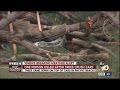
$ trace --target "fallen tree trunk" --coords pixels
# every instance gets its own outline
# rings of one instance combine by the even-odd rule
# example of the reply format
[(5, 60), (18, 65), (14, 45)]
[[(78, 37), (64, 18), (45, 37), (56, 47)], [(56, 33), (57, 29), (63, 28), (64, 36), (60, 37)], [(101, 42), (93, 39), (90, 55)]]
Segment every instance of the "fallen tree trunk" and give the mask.
[(96, 48), (107, 52), (113, 56), (115, 56), (116, 58), (116, 56), (112, 51), (105, 47), (97, 44), (95, 43), (93, 43), (82, 40), (74, 38), (73, 37), (72, 41), (74, 44), (82, 46), (86, 48)]
[[(47, 30), (42, 32), (40, 32), (36, 29), (38, 29), (36, 25), (31, 24), (28, 22), (24, 20), (16, 20), (16, 22), (13, 22), (14, 27), (15, 29), (14, 28), (14, 33), (10, 34), (13, 35), (14, 35), (19, 38), (28, 40), (32, 42), (35, 42), (43, 40), (46, 41), (51, 41), (56, 39), (61, 36), (65, 35), (65, 34), (70, 32), (76, 30), (80, 29), (85, 28), (85, 23), (83, 22), (70, 25), (66, 25), (66, 24), (56, 26), (55, 28), (51, 30)], [(13, 18), (9, 16), (10, 19), (6, 25), (13, 21), (15, 18), (15, 16), (12, 20), (11, 18)], [(22, 12), (19, 14), (21, 15), (24, 13)], [(15, 14), (16, 16), (16, 12), (14, 12)], [(7, 34), (10, 32), (5, 33)], [(13, 12), (12, 15), (14, 15)]]
[[(22, 57), (24, 59), (21, 61), (26, 61), (27, 59), (27, 61), (40, 60), (50, 60), (48, 58), (42, 57), (38, 55), (34, 54), (19, 54), (21, 55), (17, 55), (17, 57)], [(53, 57), (51, 58), (57, 61), (58, 59), (59, 61), (64, 60), (70, 60), (70, 57), (68, 56), (59, 56), (57, 57)]]
[[(15, 27), (13, 28), (15, 28), (13, 33), (10, 33), (6, 31), (0, 30), (0, 35), (4, 36), (3, 35), (13, 36), (21, 39), (25, 39), (30, 41), (33, 42), (42, 41), (40, 40), (48, 41), (52, 41), (62, 36), (63, 36), (68, 33), (75, 30), (79, 29), (80, 27), (79, 23), (70, 25), (65, 25), (65, 24), (57, 26), (57, 27), (51, 30), (47, 30), (42, 32), (39, 31), (37, 27), (35, 29), (35, 26), (30, 24), (29, 22), (25, 22), (20, 20), (19, 19), (17, 23), (17, 20), (16, 23), (13, 23)], [(1, 37), (0, 37), (1, 40), (3, 38)]]
[(94, 42), (100, 45), (105, 46), (107, 46), (105, 47), (116, 45), (116, 46), (120, 46), (120, 43), (118, 42), (108, 42), (100, 41), (96, 41)]
[(104, 61), (109, 59), (110, 58), (108, 54), (109, 53), (99, 53), (101, 54), (90, 55), (86, 55), (86, 57), (83, 57), (84, 59), (93, 61), (98, 60)]
[(14, 54), (13, 56), (9, 58), (5, 57), (0, 57), (0, 64), (7, 64), (11, 61), (16, 61), (16, 56)]
[[(80, 59), (80, 60), (83, 59), (86, 61), (90, 61), (88, 60), (93, 61), (98, 60), (102, 61), (100, 60), (104, 61), (108, 60), (110, 58), (108, 54), (106, 53), (99, 53), (101, 54), (87, 55), (78, 56), (80, 55), (77, 56), (76, 54), (77, 58), (76, 56), (75, 58), (73, 53), (73, 58)], [(18, 55), (16, 56), (23, 57), (24, 57), (24, 59), (19, 61), (28, 61), (33, 60), (31, 61), (37, 60), (37, 61), (41, 59), (44, 60), (48, 60), (48, 58), (45, 58), (35, 54), (20, 54), (22, 55)], [(69, 56), (66, 55), (66, 56), (51, 57), (55, 60), (58, 61), (66, 61), (71, 60), (71, 56), (67, 55)], [(1, 58), (0, 59), (0, 64), (7, 64), (11, 61), (15, 61), (10, 58), (3, 57)]]
[(79, 55), (79, 53), (75, 54), (65, 54), (65, 56), (52, 57), (56, 60), (61, 61), (73, 60), (71, 59), (74, 58), (81, 60), (81, 59), (85, 59), (86, 61), (90, 60), (91, 61), (100, 60), (104, 60), (102, 61), (107, 60), (110, 58), (108, 54), (109, 53), (101, 53), (97, 54), (83, 55)]
[(56, 60), (59, 61), (65, 61), (70, 60), (70, 57), (68, 56), (60, 56), (56, 57), (52, 57)]
[[(44, 57), (48, 58), (47, 53), (51, 54), (49, 55), (53, 57), (60, 56), (67, 56), (77, 58), (75, 57), (80, 58), (85, 56), (83, 55), (75, 54), (71, 54), (59, 53), (53, 52), (46, 50), (45, 50), (41, 48), (36, 47), (34, 44), (26, 40), (21, 40), (21, 39), (9, 34), (4, 33), (2, 33), (7, 31), (2, 31), (4, 32), (0, 33), (0, 38), (3, 38), (4, 40), (11, 41), (13, 43), (15, 43), (21, 45), (27, 49), (34, 54), (39, 55), (43, 57)], [(89, 46), (91, 45), (85, 44)]]
[(91, 43), (92, 46), (96, 48), (100, 48), (99, 49), (107, 52), (113, 56), (116, 57), (116, 55), (109, 49), (103, 46), (93, 43)]
[(70, 24), (71, 23), (75, 23), (76, 21), (76, 16), (74, 15), (70, 12), (65, 12), (67, 11), (61, 12), (62, 11), (56, 13), (63, 17), (64, 20), (68, 20)]
[[(109, 17), (115, 24), (115, 25), (119, 27), (119, 20), (120, 22), (119, 16), (119, 12), (108, 12), (102, 11), (101, 13)], [(116, 15), (114, 14), (112, 13), (116, 13)]]
[[(90, 36), (92, 36), (98, 39), (104, 40), (107, 41), (115, 41), (117, 40), (113, 37), (108, 37), (102, 33), (90, 33)], [(70, 32), (69, 35), (71, 35), (76, 38), (77, 38), (85, 37), (87, 35), (85, 33), (78, 31), (72, 31), (74, 32)]]
[(39, 56), (41, 55), (29, 54), (19, 54), (21, 55), (17, 55), (17, 57), (22, 57), (24, 62), (25, 61), (28, 60), (26, 61), (39, 60), (44, 60), (46, 58)]
[[(37, 15), (35, 13), (29, 12), (24, 15), (19, 18), (25, 18), (23, 19), (31, 22), (29, 23), (36, 24), (37, 24)], [(49, 21), (49, 19), (47, 17), (40, 15), (41, 20), (40, 21), (42, 25), (53, 25), (53, 23)]]
[(11, 59), (4, 57), (0, 57), (0, 64), (4, 64), (7, 63), (8, 65), (9, 61), (11, 61)]
[[(48, 57), (47, 54), (48, 54), (48, 52), (51, 57), (62, 56), (67, 56), (75, 58), (89, 57), (91, 57), (95, 55), (90, 56), (92, 55), (88, 56), (90, 55), (86, 55), (72, 54), (68, 54), (62, 53), (52, 52), (47, 50), (43, 50), (45, 49), (35, 47), (32, 43), (29, 42), (24, 40), (24, 41), (17, 42), (19, 41), (16, 42), (18, 43), (26, 48), (33, 53), (39, 55), (43, 57)], [(108, 59), (109, 55), (107, 54), (103, 55), (101, 55), (102, 57), (100, 58), (104, 59)], [(98, 57), (95, 58), (99, 58), (99, 54)], [(107, 57), (106, 58), (106, 56), (107, 56)]]
[(5, 18), (3, 18), (0, 22), (0, 30), (5, 28), (8, 24), (15, 20), (22, 15), (26, 13), (27, 12), (13, 12)]

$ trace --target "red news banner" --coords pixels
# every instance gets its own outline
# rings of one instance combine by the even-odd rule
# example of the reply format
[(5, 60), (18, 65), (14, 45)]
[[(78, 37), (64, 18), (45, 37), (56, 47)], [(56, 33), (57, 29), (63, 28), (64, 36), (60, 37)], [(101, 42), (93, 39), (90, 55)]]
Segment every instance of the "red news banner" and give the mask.
[(96, 66), (94, 65), (78, 65), (77, 62), (73, 61), (24, 61), (22, 62), (9, 62), (9, 71), (12, 72), (95, 72), (96, 70)]

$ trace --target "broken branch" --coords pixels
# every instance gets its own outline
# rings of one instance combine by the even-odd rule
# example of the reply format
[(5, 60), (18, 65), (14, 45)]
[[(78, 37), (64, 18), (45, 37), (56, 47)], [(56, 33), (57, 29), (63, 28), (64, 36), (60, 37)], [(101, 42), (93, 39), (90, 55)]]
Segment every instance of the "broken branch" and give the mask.
[(16, 19), (22, 15), (26, 13), (27, 12), (13, 12), (5, 18), (3, 18), (0, 22), (0, 30), (5, 28), (8, 24), (12, 22)]

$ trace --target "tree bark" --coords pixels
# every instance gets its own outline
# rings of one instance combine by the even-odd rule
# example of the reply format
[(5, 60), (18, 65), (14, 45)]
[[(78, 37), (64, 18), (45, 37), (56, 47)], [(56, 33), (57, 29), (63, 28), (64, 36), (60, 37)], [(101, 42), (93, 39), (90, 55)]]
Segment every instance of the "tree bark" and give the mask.
[(118, 42), (108, 42), (100, 41), (96, 41), (94, 42), (100, 45), (105, 46), (107, 46), (105, 47), (116, 45), (116, 46), (120, 46), (120, 43)]
[(0, 30), (5, 28), (8, 24), (12, 22), (22, 15), (26, 13), (27, 12), (13, 12), (5, 18), (3, 18), (0, 22)]
[(56, 39), (62, 36), (63, 36), (68, 33), (75, 30), (78, 30), (80, 27), (79, 23), (74, 24), (70, 25), (64, 25), (66, 24), (60, 25), (59, 25), (55, 28), (51, 30), (46, 30), (42, 32), (39, 31), (36, 25), (30, 24), (27, 20), (27, 22), (25, 21), (24, 23), (24, 20), (15, 20), (17, 21), (13, 23), (14, 27), (14, 32), (10, 34), (10, 33), (6, 31), (0, 30), (0, 34), (3, 36), (2, 34), (7, 35), (8, 33), (9, 37), (11, 34), (11, 36), (15, 36), (19, 38), (28, 40), (32, 42), (35, 42), (43, 40), (46, 41), (51, 41)]
[(97, 44), (95, 43), (93, 43), (82, 40), (74, 38), (73, 37), (72, 41), (74, 44), (79, 45), (86, 48), (97, 48), (97, 49), (105, 51), (113, 56), (115, 56), (116, 58), (116, 56), (112, 51), (105, 47)]
[(70, 24), (71, 21), (71, 23), (75, 23), (76, 22), (76, 18), (72, 13), (64, 11), (65, 12), (60, 12), (62, 11), (56, 13), (63, 17), (64, 20), (68, 20)]
[[(101, 13), (109, 17), (116, 25), (117, 26), (119, 27), (119, 20), (120, 22), (119, 16), (120, 18), (119, 12), (108, 12), (102, 11)], [(117, 13), (117, 15), (112, 14), (114, 13)]]
[[(115, 41), (117, 40), (113, 37), (108, 37), (102, 33), (90, 33), (90, 36), (92, 36), (98, 39), (108, 41)], [(78, 31), (72, 31), (74, 32), (70, 32), (69, 35), (71, 35), (76, 38), (77, 38), (85, 37), (87, 35), (85, 33)]]
[[(67, 56), (77, 58), (81, 58), (86, 56), (82, 55), (76, 54), (71, 54), (59, 53), (53, 52), (46, 50), (45, 50), (41, 48), (36, 47), (34, 44), (28, 41), (24, 40), (20, 40), (20, 39), (13, 36), (8, 35), (10, 34), (3, 33), (6, 35), (4, 35), (0, 33), (1, 34), (0, 37), (1, 37), (7, 40), (8, 41), (10, 41), (17, 44), (21, 45), (27, 49), (32, 53), (37, 55), (41, 55), (40, 56), (48, 58), (47, 53), (51, 54), (49, 55), (53, 57), (60, 56)], [(88, 45), (88, 47), (92, 45), (85, 44), (87, 45), (86, 46)], [(4, 30), (4, 32), (5, 32), (5, 31)], [(85, 42), (85, 41), (84, 40), (84, 42)], [(81, 42), (80, 41), (80, 43), (81, 43)]]
[[(64, 56), (51, 57), (56, 61), (66, 61), (70, 60), (71, 56), (74, 58), (81, 59), (85, 59), (86, 61), (90, 60), (91, 61), (99, 60), (102, 61), (100, 60), (104, 61), (108, 60), (110, 58), (108, 54), (106, 53), (99, 53), (101, 54), (87, 55), (75, 55), (73, 54), (72, 56), (72, 53), (70, 57), (68, 53), (68, 56), (67, 54)], [(33, 60), (40, 59), (44, 60), (44, 59), (48, 60), (48, 58), (45, 58), (35, 54), (20, 54), (22, 55), (18, 55), (16, 56), (23, 57), (24, 57), (24, 60), (23, 61), (27, 60), (25, 59), (29, 60)], [(11, 61), (15, 61), (10, 58), (3, 57), (1, 58), (0, 59), (0, 64), (7, 64)]]
[[(31, 24), (37, 24), (37, 15), (35, 13), (29, 12), (27, 13), (23, 16), (19, 17), (22, 18), (24, 18), (24, 20), (30, 21)], [(40, 21), (42, 25), (52, 25), (54, 24), (50, 21), (49, 20), (47, 17), (40, 15), (41, 20)]]

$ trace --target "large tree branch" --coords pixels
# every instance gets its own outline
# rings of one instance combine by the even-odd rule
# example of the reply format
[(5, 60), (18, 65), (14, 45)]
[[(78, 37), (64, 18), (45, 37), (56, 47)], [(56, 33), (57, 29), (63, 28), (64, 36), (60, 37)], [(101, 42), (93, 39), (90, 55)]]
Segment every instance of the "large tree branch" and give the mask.
[(29, 27), (29, 24), (28, 27), (23, 28), (24, 26), (17, 25), (20, 27), (15, 27), (15, 32), (11, 33), (7, 32), (9, 31), (0, 30), (0, 35), (2, 35), (0, 39), (2, 39), (2, 37), (13, 36), (23, 39), (30, 40), (28, 41), (34, 42), (46, 39), (50, 39), (52, 42), (53, 39), (57, 39), (58, 37), (62, 36), (71, 31), (73, 31), (79, 29), (80, 27), (79, 28), (79, 24), (80, 23), (71, 25), (67, 25), (63, 24), (65, 25), (60, 25), (54, 29), (52, 30), (48, 30), (41, 32), (40, 32), (37, 30), (35, 30), (39, 28), (34, 28), (34, 26)]
[[(90, 33), (90, 36), (92, 36), (99, 39), (107, 41), (115, 41), (117, 40), (113, 37), (109, 36), (109, 37), (105, 35), (102, 33)], [(78, 31), (72, 31), (74, 32), (70, 32), (69, 35), (71, 35), (76, 38), (80, 38), (86, 36), (86, 34), (82, 32)]]
[(116, 45), (116, 46), (120, 46), (120, 42), (108, 42), (100, 41), (96, 41), (94, 42), (100, 45), (105, 46), (107, 46), (105, 47)]
[[(53, 57), (62, 56), (67, 56), (75, 58), (80, 58), (87, 57), (90, 55), (84, 56), (86, 55), (75, 54), (71, 54), (59, 53), (53, 52), (46, 50), (45, 50), (41, 48), (36, 47), (34, 44), (26, 40), (22, 40), (13, 35), (4, 33), (7, 31), (2, 31), (4, 32), (0, 33), (0, 38), (3, 38), (5, 40), (10, 41), (14, 43), (18, 44), (24, 47), (34, 54), (39, 55), (43, 57), (44, 57), (48, 58), (47, 53), (49, 53), (49, 55)], [(106, 58), (106, 54), (105, 57), (101, 58), (104, 59), (102, 58), (106, 59), (109, 57)]]
[(25, 13), (26, 12), (13, 12), (5, 18), (3, 18), (0, 22), (0, 29), (4, 29), (8, 24), (15, 20), (19, 17)]
[[(27, 13), (23, 16), (20, 18), (25, 18), (23, 19), (31, 22), (29, 23), (36, 24), (37, 24), (37, 18), (35, 13), (29, 12)], [(40, 15), (40, 19), (42, 19), (40, 21), (42, 25), (52, 25), (54, 24), (50, 21), (49, 20), (47, 17)]]
[[(60, 37), (60, 36), (64, 36), (65, 34), (70, 32), (76, 30), (80, 29), (80, 24), (78, 23), (70, 25), (62, 24), (64, 25), (58, 25), (54, 28), (51, 28), (51, 30), (44, 30), (43, 32), (39, 32), (37, 25), (33, 24), (31, 24), (27, 21), (23, 20), (15, 20), (17, 21), (13, 23), (14, 27), (14, 31), (13, 35), (15, 35), (20, 38), (23, 38), (30, 41), (34, 42), (42, 40), (51, 41), (56, 39)], [(8, 33), (10, 32), (6, 33), (6, 34), (10, 34)]]
[[(119, 16), (120, 18), (119, 12), (109, 12), (102, 11), (101, 13), (107, 16), (119, 27), (119, 20), (120, 22)], [(116, 15), (114, 14), (116, 13)]]
[(116, 57), (116, 56), (112, 51), (105, 47), (98, 44), (89, 42), (82, 40), (74, 38), (72, 39), (72, 43), (82, 46), (86, 48), (95, 48), (105, 51), (110, 54)]
[[(65, 35), (65, 34), (75, 30), (79, 30), (80, 29), (85, 28), (85, 23), (83, 22), (70, 25), (62, 24), (64, 25), (57, 25), (54, 29), (52, 28), (51, 30), (47, 30), (42, 32), (40, 32), (36, 29), (38, 29), (37, 25), (31, 24), (27, 21), (23, 20), (15, 20), (17, 21), (13, 23), (14, 27), (14, 32), (13, 36), (15, 33), (15, 36), (19, 38), (23, 38), (30, 41), (34, 42), (42, 40), (49, 41), (51, 41), (58, 38), (59, 37)], [(16, 18), (26, 12), (14, 12), (10, 14), (12, 16), (8, 16), (8, 19), (11, 19), (9, 20), (3, 19), (4, 20), (0, 21), (0, 24), (2, 24), (2, 22), (8, 22), (4, 24), (6, 25), (8, 24), (12, 21), (16, 19), (14, 18)], [(2, 28), (3, 26), (6, 27), (3, 25), (4, 26), (0, 25)], [(12, 17), (14, 16), (16, 15), (16, 17)], [(7, 32), (6, 34), (8, 34)]]
[(61, 12), (58, 12), (56, 13), (63, 17), (63, 19), (65, 19), (69, 21), (70, 22), (75, 23), (76, 21), (76, 16), (74, 15), (70, 12), (65, 11), (63, 12), (59, 11)]

